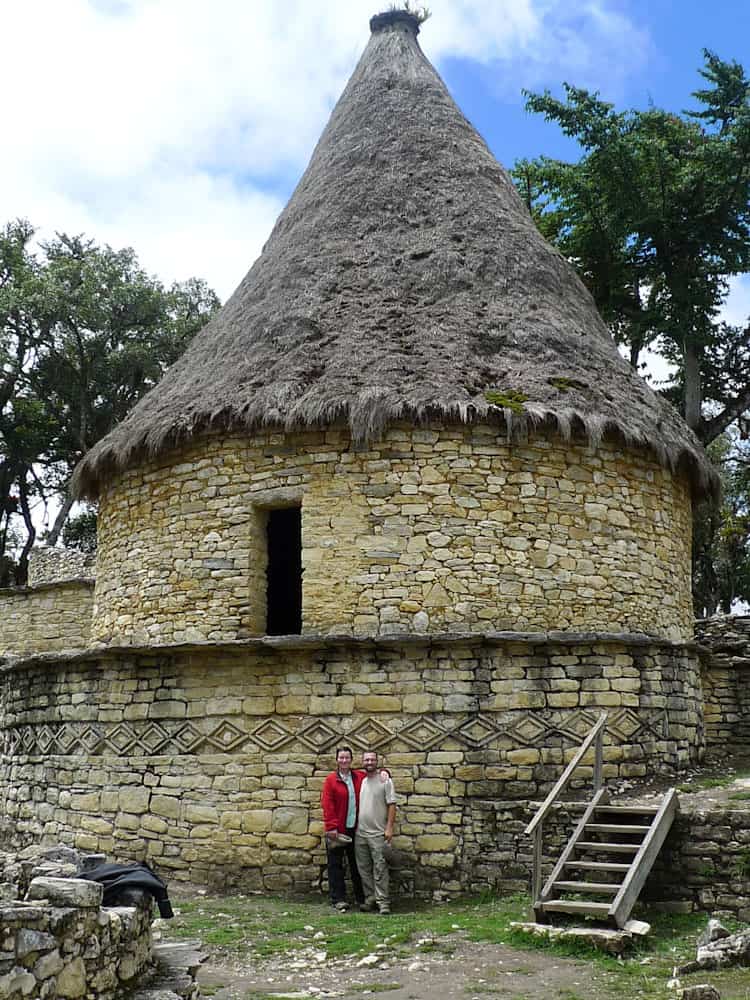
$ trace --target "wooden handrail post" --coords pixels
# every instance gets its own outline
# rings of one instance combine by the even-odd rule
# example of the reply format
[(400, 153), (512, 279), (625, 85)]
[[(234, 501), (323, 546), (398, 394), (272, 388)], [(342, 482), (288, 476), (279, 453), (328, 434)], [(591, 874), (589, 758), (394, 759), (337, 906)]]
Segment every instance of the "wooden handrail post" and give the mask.
[(543, 823), (540, 823), (534, 831), (533, 850), (532, 899), (532, 904), (536, 904), (541, 892), (542, 882), (542, 852), (543, 830)]
[(602, 787), (603, 779), (603, 730), (600, 730), (597, 735), (595, 743), (595, 755), (593, 777), (593, 790), (595, 794)]

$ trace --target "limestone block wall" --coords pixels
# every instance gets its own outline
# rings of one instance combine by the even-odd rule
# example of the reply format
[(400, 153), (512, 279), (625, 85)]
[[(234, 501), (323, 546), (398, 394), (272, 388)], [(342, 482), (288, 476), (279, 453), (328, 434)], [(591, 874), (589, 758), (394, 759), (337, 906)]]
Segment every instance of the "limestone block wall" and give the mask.
[(250, 640), (242, 646), (142, 653), (101, 652), (44, 663), (19, 663), (4, 672), (0, 692), (0, 840), (15, 847), (40, 838), (122, 858), (152, 861), (175, 878), (264, 890), (309, 889), (324, 859), (319, 792), (339, 744), (377, 749), (392, 770), (401, 800), (396, 844), (420, 866), (420, 884), (457, 890), (506, 878), (504, 857), (489, 855), (484, 846), (498, 828), (481, 817), (499, 801), (525, 801), (545, 794), (603, 709), (609, 712), (604, 771), (606, 779), (635, 778), (696, 762), (702, 750), (698, 666), (693, 647), (630, 637), (583, 633), (578, 635), (512, 634), (473, 637), (358, 640)]
[(266, 550), (264, 527), (269, 508), (301, 504), (303, 557), (303, 634), (435, 632), (495, 628), (641, 631), (677, 640), (691, 637), (690, 560), (690, 502), (687, 482), (659, 466), (647, 453), (605, 442), (596, 452), (582, 442), (567, 443), (554, 435), (511, 446), (495, 426), (434, 426), (422, 428), (393, 427), (369, 450), (354, 449), (345, 430), (204, 439), (188, 449), (127, 472), (107, 487), (100, 503), (98, 567), (93, 633), (96, 642), (141, 644), (231, 640), (264, 633), (266, 616)]
[(702, 665), (702, 683), (704, 695), (704, 712), (707, 744), (711, 746), (744, 745), (750, 744), (750, 616), (718, 616), (696, 622), (696, 639), (710, 651)]
[(69, 580), (64, 582), (27, 587), (0, 590), (0, 656), (41, 653), (83, 648), (89, 644), (90, 638), (94, 585), (92, 580)]

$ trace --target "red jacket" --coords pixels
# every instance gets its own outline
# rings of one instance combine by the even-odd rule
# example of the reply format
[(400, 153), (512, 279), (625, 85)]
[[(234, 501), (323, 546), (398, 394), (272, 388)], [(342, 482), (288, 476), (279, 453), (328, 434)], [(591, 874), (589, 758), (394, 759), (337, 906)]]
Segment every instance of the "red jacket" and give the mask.
[[(349, 791), (347, 785), (340, 777), (337, 770), (328, 775), (324, 782), (321, 793), (321, 802), (323, 813), (324, 827), (326, 831), (337, 830), (343, 833), (347, 828), (346, 819), (349, 801)], [(355, 793), (357, 816), (358, 818), (359, 796), (360, 787), (365, 775), (365, 771), (352, 769), (351, 774)]]

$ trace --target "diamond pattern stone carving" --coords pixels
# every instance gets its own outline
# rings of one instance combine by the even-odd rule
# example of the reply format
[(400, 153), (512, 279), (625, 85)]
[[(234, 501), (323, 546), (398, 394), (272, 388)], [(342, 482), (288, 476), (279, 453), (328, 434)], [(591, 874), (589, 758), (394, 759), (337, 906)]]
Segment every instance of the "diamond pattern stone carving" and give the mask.
[(367, 719), (346, 735), (347, 741), (360, 750), (381, 748), (394, 739), (394, 733), (377, 719)]
[(234, 724), (226, 720), (224, 720), (210, 732), (206, 738), (206, 742), (220, 750), (229, 752), (235, 749), (247, 740), (247, 734)]
[(429, 718), (418, 718), (409, 724), (399, 732), (399, 738), (409, 746), (417, 750), (430, 749), (445, 739), (448, 733)]
[[(533, 746), (561, 738), (578, 745), (598, 718), (599, 712), (579, 709), (568, 714), (527, 712), (481, 713), (441, 723), (429, 716), (414, 716), (399, 730), (401, 719), (385, 720), (380, 716), (360, 719), (349, 734), (321, 718), (303, 720), (299, 730), (292, 721), (266, 718), (249, 731), (242, 726), (244, 719), (205, 720), (214, 727), (207, 731), (192, 722), (142, 722), (103, 724), (69, 722), (19, 726), (0, 734), (5, 755), (85, 754), (114, 753), (118, 755), (194, 754), (207, 751), (229, 753), (240, 750), (278, 751), (292, 742), (316, 754), (326, 753), (343, 738), (356, 749), (396, 747), (425, 752), (450, 740), (470, 749), (481, 749), (497, 738), (510, 739), (522, 746)], [(627, 744), (643, 738), (669, 738), (669, 720), (665, 710), (642, 715), (630, 708), (622, 708), (610, 714), (607, 729), (608, 741)]]
[[(121, 723), (106, 735), (106, 743), (120, 754), (125, 755), (131, 753), (137, 745), (137, 736), (129, 724)], [(89, 729), (85, 729), (83, 733), (79, 735), (79, 741), (88, 749), (87, 742)]]
[(161, 726), (155, 723), (150, 723), (145, 730), (140, 736), (140, 745), (150, 754), (157, 754), (168, 746), (171, 741), (170, 734), (165, 731)]
[(297, 739), (305, 745), (316, 752), (325, 750), (331, 747), (337, 740), (341, 734), (321, 720), (317, 720), (301, 730), (297, 735)]
[(494, 720), (479, 715), (465, 721), (462, 725), (452, 732), (452, 736), (458, 735), (468, 744), (475, 747), (483, 747), (499, 735), (498, 729)]
[(622, 709), (609, 717), (607, 723), (607, 730), (620, 741), (626, 742), (630, 741), (633, 737), (642, 728), (643, 723), (640, 717), (631, 709)]
[(205, 734), (198, 729), (191, 723), (186, 723), (178, 728), (174, 733), (172, 738), (179, 752), (188, 754), (196, 751), (205, 740)]
[(580, 709), (575, 711), (571, 715), (562, 718), (554, 728), (558, 732), (563, 735), (567, 736), (577, 742), (582, 741), (599, 718), (599, 713), (596, 713)]
[(522, 745), (531, 745), (542, 739), (547, 733), (549, 727), (541, 720), (531, 715), (524, 715), (519, 721), (509, 727), (507, 734)]
[(290, 732), (274, 719), (265, 721), (252, 731), (251, 736), (263, 749), (270, 750), (277, 749), (295, 738), (295, 734)]

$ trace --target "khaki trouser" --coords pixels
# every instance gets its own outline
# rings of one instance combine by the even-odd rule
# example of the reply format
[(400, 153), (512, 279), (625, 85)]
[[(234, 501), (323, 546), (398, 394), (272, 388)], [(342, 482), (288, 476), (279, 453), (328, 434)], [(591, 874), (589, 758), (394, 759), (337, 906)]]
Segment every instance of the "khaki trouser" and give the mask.
[(355, 836), (355, 854), (365, 896), (367, 902), (374, 900), (379, 907), (390, 905), (389, 884), (389, 870), (385, 854), (386, 842), (384, 836), (380, 835), (374, 836), (364, 835), (358, 832)]

